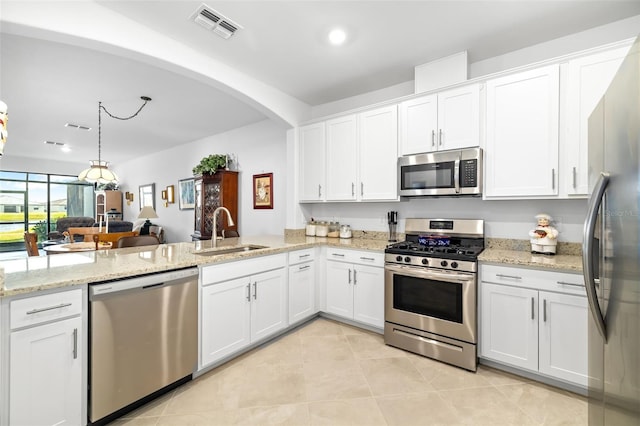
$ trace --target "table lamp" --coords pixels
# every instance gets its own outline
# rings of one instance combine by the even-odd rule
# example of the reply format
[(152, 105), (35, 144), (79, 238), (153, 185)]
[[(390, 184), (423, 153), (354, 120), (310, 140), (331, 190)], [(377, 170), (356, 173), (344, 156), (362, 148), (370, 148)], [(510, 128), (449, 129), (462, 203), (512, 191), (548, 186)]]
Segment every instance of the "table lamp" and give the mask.
[(140, 235), (149, 235), (149, 227), (152, 225), (149, 219), (154, 218), (158, 218), (158, 216), (153, 208), (149, 206), (144, 206), (141, 210), (138, 216), (138, 219), (147, 219), (143, 225), (140, 230)]

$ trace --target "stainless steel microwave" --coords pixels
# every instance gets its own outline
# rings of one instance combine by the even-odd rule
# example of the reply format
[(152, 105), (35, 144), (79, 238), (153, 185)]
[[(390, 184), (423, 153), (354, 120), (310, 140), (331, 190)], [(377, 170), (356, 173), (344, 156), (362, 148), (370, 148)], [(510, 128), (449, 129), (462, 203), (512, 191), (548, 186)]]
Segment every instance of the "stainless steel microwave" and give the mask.
[(479, 147), (435, 152), (400, 157), (398, 161), (398, 171), (399, 193), (400, 197), (425, 196), (478, 196), (482, 194), (483, 168), (482, 149)]

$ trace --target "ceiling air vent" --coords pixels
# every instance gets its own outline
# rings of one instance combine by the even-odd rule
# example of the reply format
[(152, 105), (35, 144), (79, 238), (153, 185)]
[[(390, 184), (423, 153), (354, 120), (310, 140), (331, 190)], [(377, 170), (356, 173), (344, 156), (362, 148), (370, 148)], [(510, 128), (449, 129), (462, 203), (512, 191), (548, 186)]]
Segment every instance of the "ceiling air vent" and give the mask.
[(220, 36), (225, 39), (229, 39), (238, 29), (244, 28), (207, 5), (203, 3), (195, 12), (190, 19), (196, 23)]

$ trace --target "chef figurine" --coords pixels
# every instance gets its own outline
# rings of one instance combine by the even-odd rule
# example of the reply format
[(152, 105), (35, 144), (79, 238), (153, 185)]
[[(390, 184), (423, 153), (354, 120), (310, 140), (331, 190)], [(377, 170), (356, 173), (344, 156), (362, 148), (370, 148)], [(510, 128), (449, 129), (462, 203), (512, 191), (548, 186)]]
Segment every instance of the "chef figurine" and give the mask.
[(549, 255), (555, 255), (556, 251), (558, 231), (554, 227), (550, 225), (552, 218), (547, 214), (541, 213), (536, 215), (537, 227), (529, 232), (530, 240), (532, 248), (532, 253), (537, 253)]
[(8, 118), (7, 109), (7, 104), (0, 100), (0, 158), (3, 154), (4, 146), (6, 142), (7, 136), (7, 130), (6, 130)]

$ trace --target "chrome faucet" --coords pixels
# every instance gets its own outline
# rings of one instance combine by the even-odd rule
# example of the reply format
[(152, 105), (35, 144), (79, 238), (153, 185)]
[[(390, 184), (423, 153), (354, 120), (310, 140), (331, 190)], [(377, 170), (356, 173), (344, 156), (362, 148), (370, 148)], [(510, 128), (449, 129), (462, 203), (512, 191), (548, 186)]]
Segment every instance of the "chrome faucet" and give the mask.
[[(228, 209), (222, 206), (217, 208), (216, 208), (213, 213), (213, 233), (212, 237), (213, 243), (213, 247), (216, 247), (217, 239), (217, 220), (218, 212), (222, 210), (222, 211), (226, 212), (229, 226), (234, 226), (234, 222)], [(221, 238), (222, 239), (224, 239), (224, 232)]]

